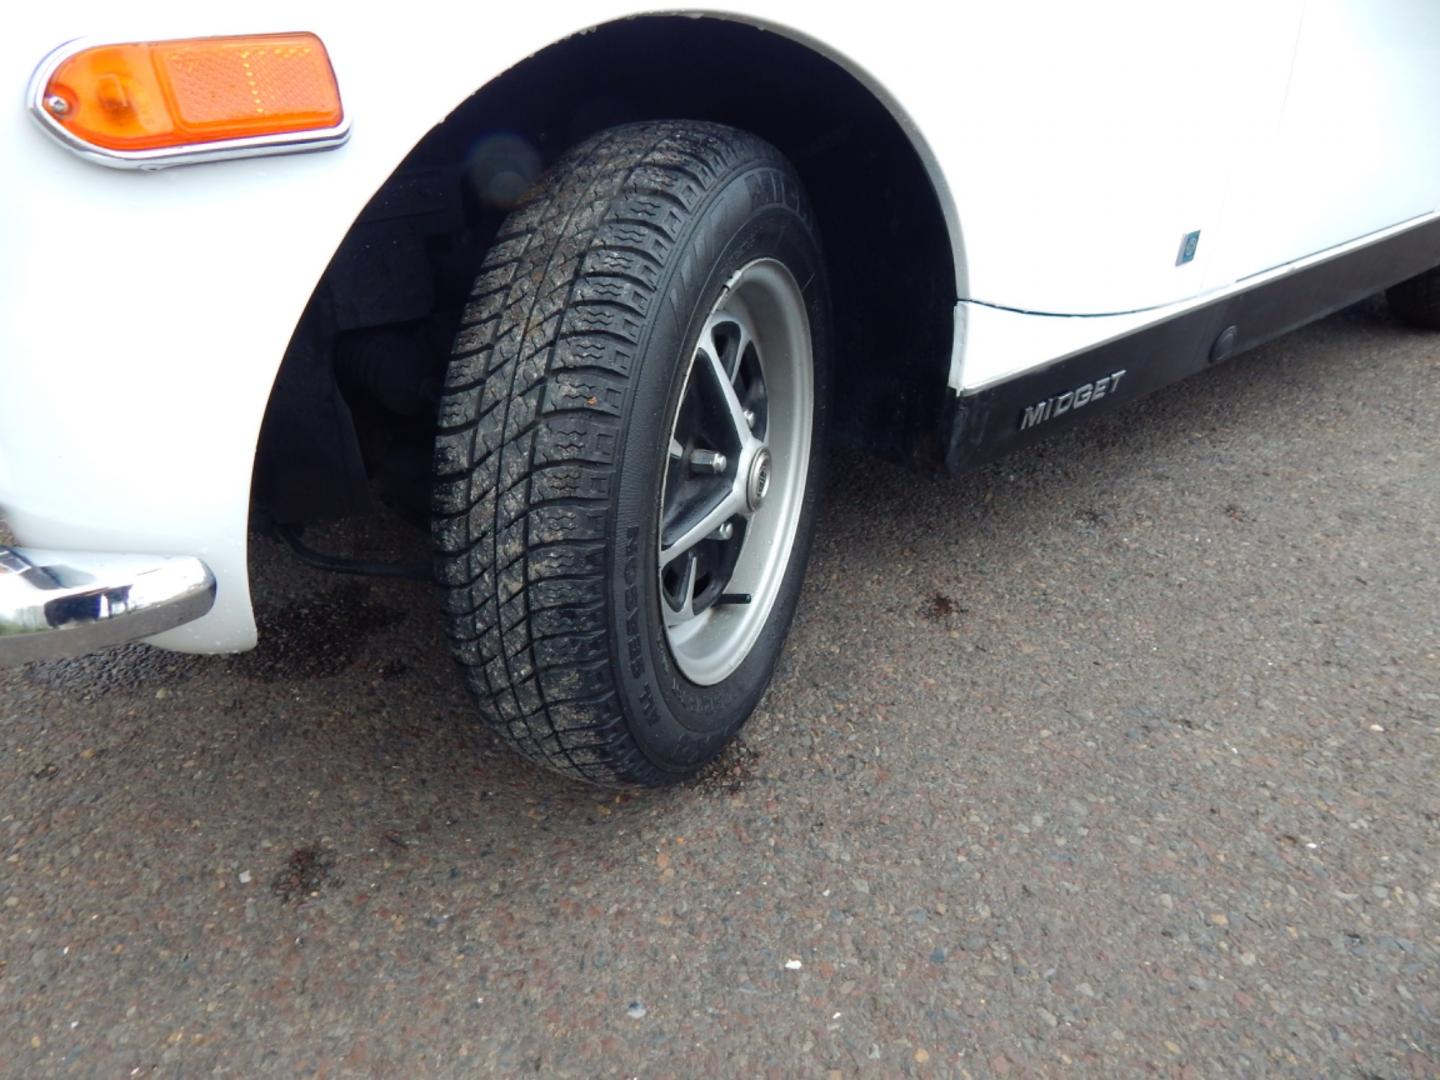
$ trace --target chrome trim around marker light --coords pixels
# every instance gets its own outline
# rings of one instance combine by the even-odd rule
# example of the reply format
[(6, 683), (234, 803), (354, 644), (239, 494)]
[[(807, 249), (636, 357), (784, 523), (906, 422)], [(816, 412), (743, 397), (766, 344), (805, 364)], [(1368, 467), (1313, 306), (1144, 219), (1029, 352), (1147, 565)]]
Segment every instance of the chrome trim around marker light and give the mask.
[(44, 92), (55, 70), (68, 58), (85, 49), (110, 44), (123, 44), (94, 38), (77, 38), (56, 48), (42, 60), (32, 76), (26, 95), (28, 111), (44, 130), (77, 155), (94, 163), (117, 169), (156, 170), (173, 166), (269, 155), (279, 155), (332, 149), (345, 143), (350, 135), (350, 119), (342, 104), (342, 120), (333, 127), (192, 144), (188, 146), (125, 151), (100, 147), (75, 135), (56, 120), (45, 107)]
[(206, 614), (213, 604), (217, 583), (203, 561), (189, 556), (148, 556), (25, 549), (0, 546), (0, 665), (78, 655), (162, 633)]

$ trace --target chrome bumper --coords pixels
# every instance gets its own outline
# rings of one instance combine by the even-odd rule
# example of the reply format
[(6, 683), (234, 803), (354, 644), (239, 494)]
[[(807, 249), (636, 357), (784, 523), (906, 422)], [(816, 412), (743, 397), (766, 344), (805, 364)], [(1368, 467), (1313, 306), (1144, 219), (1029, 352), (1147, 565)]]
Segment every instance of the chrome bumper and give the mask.
[(211, 572), (201, 560), (187, 556), (163, 557), (23, 549), (0, 546), (0, 664), (15, 664), (33, 660), (78, 655), (158, 634), (203, 616), (213, 605), (216, 585)]

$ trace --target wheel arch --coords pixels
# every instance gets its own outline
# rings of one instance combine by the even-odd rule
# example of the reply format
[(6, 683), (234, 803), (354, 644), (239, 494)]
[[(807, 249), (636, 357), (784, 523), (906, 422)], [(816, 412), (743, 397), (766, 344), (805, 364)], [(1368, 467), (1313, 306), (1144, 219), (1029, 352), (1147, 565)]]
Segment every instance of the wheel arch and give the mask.
[[(658, 15), (619, 19), (557, 41), (497, 75), (456, 106), (410, 149), (351, 225), (315, 291), (277, 374), (256, 457), (256, 500), (292, 520), (359, 512), (367, 507), (363, 426), (353, 395), (395, 386), (394, 373), (379, 372), (363, 338), (387, 335), (389, 355), (405, 354), (416, 384), (400, 397), (421, 395), (427, 361), (462, 302), (473, 268), (519, 191), (567, 148), (603, 128), (622, 122), (678, 117), (731, 124), (775, 143), (794, 163), (817, 211), (837, 313), (836, 438), (897, 460), (938, 459), (940, 413), (952, 361), (955, 300), (965, 294), (966, 267), (961, 229), (942, 171), (926, 140), (902, 107), (865, 69), (820, 40), (786, 27), (717, 16)], [(335, 374), (337, 365), (364, 368), (357, 377)], [(406, 326), (409, 345), (396, 346), (395, 327)], [(296, 439), (308, 444), (311, 453), (296, 455)]]

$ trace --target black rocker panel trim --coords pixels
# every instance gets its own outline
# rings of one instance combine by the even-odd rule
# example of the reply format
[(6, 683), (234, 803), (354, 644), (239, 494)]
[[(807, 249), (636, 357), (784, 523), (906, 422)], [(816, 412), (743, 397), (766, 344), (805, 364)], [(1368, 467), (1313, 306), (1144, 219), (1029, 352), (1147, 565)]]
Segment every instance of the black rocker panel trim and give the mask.
[(1380, 241), (1269, 280), (973, 394), (951, 395), (946, 422), (946, 465), (957, 473), (1031, 444), (1082, 419), (1138, 399), (1222, 360), (1282, 335), (1434, 267), (1440, 257), (1440, 222), (1439, 218)]

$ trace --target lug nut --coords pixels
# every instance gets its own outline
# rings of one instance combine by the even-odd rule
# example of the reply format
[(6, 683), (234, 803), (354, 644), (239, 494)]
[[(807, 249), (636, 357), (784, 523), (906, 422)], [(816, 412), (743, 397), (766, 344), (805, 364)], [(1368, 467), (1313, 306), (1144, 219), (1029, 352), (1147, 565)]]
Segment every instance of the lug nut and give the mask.
[(725, 455), (719, 452), (701, 449), (691, 451), (690, 460), (690, 465), (693, 471), (720, 474), (724, 472), (728, 465), (728, 461)]

